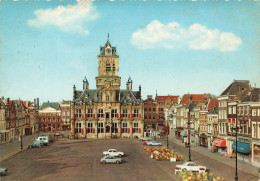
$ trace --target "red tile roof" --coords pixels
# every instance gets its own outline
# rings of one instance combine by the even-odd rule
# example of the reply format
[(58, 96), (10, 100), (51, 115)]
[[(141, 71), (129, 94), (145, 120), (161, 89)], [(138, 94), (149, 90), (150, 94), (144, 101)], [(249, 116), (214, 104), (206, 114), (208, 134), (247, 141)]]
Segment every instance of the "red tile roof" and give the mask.
[(209, 103), (208, 104), (208, 110), (210, 111), (212, 109), (216, 106), (218, 106), (218, 99), (210, 99)]
[(177, 103), (178, 99), (179, 96), (157, 96), (157, 100), (160, 101), (164, 101), (168, 99), (170, 99), (172, 101), (176, 101)]
[[(205, 102), (204, 98), (205, 98), (209, 99), (210, 97), (210, 95), (208, 94), (189, 94), (190, 99), (190, 103), (192, 101), (203, 101), (204, 100)], [(188, 102), (188, 94), (186, 94), (183, 96), (182, 103), (183, 104), (187, 104)]]
[(27, 102), (28, 102), (28, 107), (34, 107), (32, 106), (30, 101), (23, 101), (24, 102), (22, 102), (25, 107), (27, 107)]

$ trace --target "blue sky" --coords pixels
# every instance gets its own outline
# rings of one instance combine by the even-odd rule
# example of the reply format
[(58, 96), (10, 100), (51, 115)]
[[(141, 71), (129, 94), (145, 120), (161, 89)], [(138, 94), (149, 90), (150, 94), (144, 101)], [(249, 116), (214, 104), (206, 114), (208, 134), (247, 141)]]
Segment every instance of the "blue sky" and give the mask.
[(119, 57), (119, 75), (121, 79), (121, 89), (125, 89), (126, 80), (131, 76), (134, 90), (138, 90), (138, 86), (141, 85), (143, 100), (148, 95), (155, 95), (156, 89), (159, 95), (182, 95), (186, 93), (210, 93), (218, 95), (234, 80), (250, 80), (251, 84), (260, 87), (259, 38), (260, 19), (259, 14), (259, 2), (248, 1), (234, 2), (206, 2), (132, 1), (123, 2), (119, 1), (107, 2), (100, 1), (88, 2), (64, 1), (20, 1), (16, 2), (4, 1), (0, 3), (0, 54), (1, 58), (0, 65), (0, 95), (14, 99), (32, 100), (37, 97), (41, 98), (39, 102), (68, 100), (72, 100), (72, 88), (75, 83), (77, 90), (82, 90), (82, 80), (86, 76), (90, 85), (90, 89), (96, 89), (95, 78), (98, 74), (97, 56), (99, 52), (99, 47), (105, 44), (109, 32), (111, 45), (116, 46)]

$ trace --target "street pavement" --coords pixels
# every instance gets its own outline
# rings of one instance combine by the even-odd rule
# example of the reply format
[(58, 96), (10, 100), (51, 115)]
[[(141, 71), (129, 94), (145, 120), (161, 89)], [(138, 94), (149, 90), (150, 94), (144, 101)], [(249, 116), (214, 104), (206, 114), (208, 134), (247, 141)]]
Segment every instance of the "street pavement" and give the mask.
[[(234, 180), (235, 174), (235, 161), (234, 157), (233, 159), (214, 153), (213, 153), (206, 149), (202, 147), (196, 146), (198, 147), (191, 147), (191, 161), (193, 161), (208, 168), (210, 172), (228, 180)], [(259, 180), (258, 168), (252, 166), (248, 164), (238, 161), (238, 176), (239, 180), (244, 181), (252, 181)], [(186, 162), (189, 158), (189, 149), (185, 147), (184, 143), (182, 143), (182, 141), (177, 139), (173, 137), (169, 137), (169, 149), (173, 149), (176, 152), (182, 153)], [(166, 145), (166, 138), (160, 140)]]
[[(0, 162), (0, 167), (7, 167), (10, 173), (4, 177), (0, 177), (0, 180), (70, 180), (102, 180), (181, 180), (174, 173), (175, 164), (180, 164), (188, 160), (188, 150), (180, 140), (170, 137), (169, 140), (169, 149), (174, 151), (184, 156), (184, 161), (174, 163), (167, 161), (157, 161), (150, 158), (143, 149), (142, 143), (138, 140), (126, 139), (114, 139), (100, 140), (96, 139), (78, 140), (70, 140), (61, 138), (55, 142), (44, 148), (24, 149), (20, 153), (10, 154), (21, 150), (18, 141), (11, 143), (0, 145), (0, 151), (2, 162)], [(233, 181), (235, 173), (235, 160), (212, 153), (209, 151), (200, 147), (191, 147), (191, 160), (208, 168), (209, 172), (226, 179), (228, 181)], [(124, 163), (119, 165), (113, 164), (100, 165), (100, 160), (103, 151), (111, 148), (115, 148), (126, 153), (126, 157), (123, 157)], [(249, 165), (238, 162), (238, 177), (240, 181), (258, 181), (258, 169)], [(23, 138), (24, 145), (30, 144), (37, 135), (33, 135)], [(164, 147), (166, 147), (166, 138), (157, 140), (162, 142)]]
[[(17, 140), (19, 139), (15, 139), (11, 142), (0, 144), (0, 162), (22, 151), (21, 146), (21, 141)], [(24, 149), (26, 149), (27, 148), (29, 144), (31, 144), (36, 137), (37, 139), (37, 134), (32, 135), (25, 136), (22, 138), (23, 148)]]

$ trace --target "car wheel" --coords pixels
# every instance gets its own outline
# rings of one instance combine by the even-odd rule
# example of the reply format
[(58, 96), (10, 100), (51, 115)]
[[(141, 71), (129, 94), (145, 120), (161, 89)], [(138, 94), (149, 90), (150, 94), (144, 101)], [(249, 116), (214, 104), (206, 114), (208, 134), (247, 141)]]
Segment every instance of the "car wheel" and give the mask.
[(119, 154), (118, 156), (121, 157), (123, 155)]
[(109, 154), (106, 154), (107, 157)]
[(120, 161), (116, 161), (117, 164), (120, 164)]
[(107, 162), (103, 160), (102, 163), (105, 164)]

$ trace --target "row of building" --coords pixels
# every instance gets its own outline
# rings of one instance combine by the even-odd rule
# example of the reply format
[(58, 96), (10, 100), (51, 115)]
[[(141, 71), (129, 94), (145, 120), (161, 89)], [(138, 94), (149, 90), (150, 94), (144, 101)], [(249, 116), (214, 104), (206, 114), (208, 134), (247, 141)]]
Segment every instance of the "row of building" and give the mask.
[(16, 139), (20, 136), (26, 135), (30, 135), (38, 131), (38, 116), (39, 100), (38, 98), (34, 100), (34, 104), (29, 101), (15, 100), (11, 100), (8, 98), (1, 97), (0, 102), (0, 143), (10, 142), (14, 139)]
[[(170, 107), (165, 110), (165, 121), (169, 126), (169, 133), (186, 142), (190, 141), (191, 145), (196, 146), (202, 146), (207, 148), (213, 152), (218, 152), (227, 156), (232, 157), (237, 150), (238, 154), (238, 159), (240, 159), (258, 166), (260, 161), (260, 88), (255, 88), (251, 86), (249, 81), (234, 80), (231, 85), (226, 88), (221, 95), (215, 98), (210, 98), (210, 95), (200, 94), (185, 94), (179, 103)], [(237, 133), (238, 146), (236, 149), (236, 134)]]

